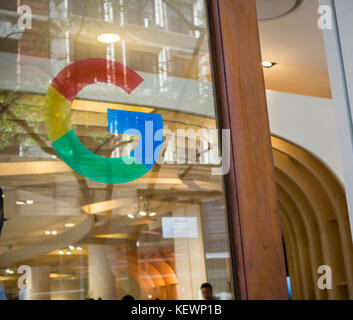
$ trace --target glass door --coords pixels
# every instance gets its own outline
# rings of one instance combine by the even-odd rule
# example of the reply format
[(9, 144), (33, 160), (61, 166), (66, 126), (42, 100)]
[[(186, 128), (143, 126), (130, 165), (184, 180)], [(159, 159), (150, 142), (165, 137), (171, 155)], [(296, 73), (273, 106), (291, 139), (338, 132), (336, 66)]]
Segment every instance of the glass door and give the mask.
[(203, 299), (234, 299), (231, 259), (223, 177), (228, 168), (221, 168), (222, 157), (219, 139), (222, 135), (217, 126), (210, 60), (207, 7), (204, 0), (40, 0), (12, 6), (1, 4), (0, 73), (0, 184), (3, 194), (3, 215), (5, 219), (0, 240), (0, 285), (8, 299)]

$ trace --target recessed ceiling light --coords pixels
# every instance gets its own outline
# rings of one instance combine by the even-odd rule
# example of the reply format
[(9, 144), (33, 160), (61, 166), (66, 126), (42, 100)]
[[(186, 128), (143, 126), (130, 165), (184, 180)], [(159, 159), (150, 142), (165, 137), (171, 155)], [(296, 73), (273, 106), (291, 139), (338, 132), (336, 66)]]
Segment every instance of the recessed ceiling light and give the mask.
[(82, 248), (80, 247), (76, 247), (76, 250), (81, 251), (82, 251)]
[(64, 251), (63, 250), (59, 250), (58, 253), (60, 255), (64, 255)]
[(45, 231), (46, 236), (47, 235), (50, 235), (52, 233), (49, 231)]
[(65, 227), (70, 228), (75, 226), (75, 224), (73, 223), (67, 223), (66, 222)]
[(14, 271), (10, 269), (6, 269), (5, 272), (8, 274), (13, 274), (14, 272)]
[(57, 233), (57, 231), (52, 231), (51, 233), (52, 235), (56, 235)]
[(29, 205), (30, 205), (34, 204), (34, 200), (26, 200), (26, 204)]
[(145, 216), (148, 214), (144, 211), (140, 211), (139, 214), (141, 216)]
[(69, 247), (70, 250), (75, 250), (75, 247), (71, 245)]
[(16, 203), (18, 205), (25, 205), (26, 203), (26, 202), (21, 200), (17, 200)]
[(71, 251), (67, 251), (66, 254), (67, 255), (71, 255), (72, 254)]
[(114, 33), (104, 33), (99, 35), (98, 34), (97, 40), (100, 42), (107, 44), (112, 44), (118, 42), (120, 40), (120, 36), (118, 34)]
[(128, 214), (127, 216), (131, 219), (134, 219), (136, 217), (132, 214)]
[(156, 212), (152, 212), (148, 215), (151, 217), (156, 216)]
[(276, 66), (276, 63), (269, 61), (262, 61), (262, 66), (265, 68), (270, 68), (274, 66), (275, 64)]

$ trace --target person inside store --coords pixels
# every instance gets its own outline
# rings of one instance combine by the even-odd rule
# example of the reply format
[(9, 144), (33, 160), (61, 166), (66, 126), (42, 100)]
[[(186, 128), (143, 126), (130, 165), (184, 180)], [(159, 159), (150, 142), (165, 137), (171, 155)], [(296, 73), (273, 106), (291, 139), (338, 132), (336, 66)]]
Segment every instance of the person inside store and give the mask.
[(217, 300), (217, 298), (213, 296), (213, 292), (212, 285), (209, 283), (203, 283), (200, 288), (203, 301), (204, 300)]

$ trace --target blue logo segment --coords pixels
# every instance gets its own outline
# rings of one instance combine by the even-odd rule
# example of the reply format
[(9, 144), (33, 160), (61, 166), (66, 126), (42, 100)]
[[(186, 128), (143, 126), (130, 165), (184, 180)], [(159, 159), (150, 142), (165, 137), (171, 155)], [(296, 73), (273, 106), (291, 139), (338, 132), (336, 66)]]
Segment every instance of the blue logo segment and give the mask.
[(121, 110), (109, 109), (107, 110), (108, 122), (108, 132), (115, 134), (126, 134), (138, 136), (139, 140), (138, 144), (130, 154), (131, 158), (136, 159), (148, 169), (151, 169), (159, 157), (163, 141), (163, 122), (161, 114), (137, 112)]

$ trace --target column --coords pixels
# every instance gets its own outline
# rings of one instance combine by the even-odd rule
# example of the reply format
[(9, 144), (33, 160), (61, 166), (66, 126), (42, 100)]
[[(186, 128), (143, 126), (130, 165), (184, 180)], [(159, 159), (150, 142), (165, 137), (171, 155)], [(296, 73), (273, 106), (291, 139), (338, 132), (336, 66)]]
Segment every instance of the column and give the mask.
[(202, 230), (201, 225), (200, 206), (197, 204), (173, 211), (173, 217), (196, 218), (197, 224), (197, 237), (178, 237), (174, 238), (174, 244), (176, 268), (176, 273), (178, 280), (178, 299), (189, 300), (195, 300), (199, 299), (199, 290), (202, 283), (206, 282), (205, 254), (204, 253)]
[(115, 250), (112, 246), (96, 244), (89, 244), (88, 247), (88, 261), (89, 283), (89, 298), (97, 299), (100, 298), (104, 300), (112, 300), (116, 299), (116, 289), (115, 268), (115, 264), (112, 250)]
[(32, 287), (30, 291), (29, 289), (29, 300), (50, 300), (51, 298), (50, 287), (50, 267), (48, 266), (39, 266), (37, 267), (33, 267), (31, 268), (32, 276)]
[(339, 137), (345, 189), (348, 204), (350, 223), (352, 233), (353, 227), (353, 130), (353, 44), (352, 40), (353, 28), (353, 0), (319, 0), (321, 20), (325, 24), (322, 26), (325, 45), (333, 101)]

